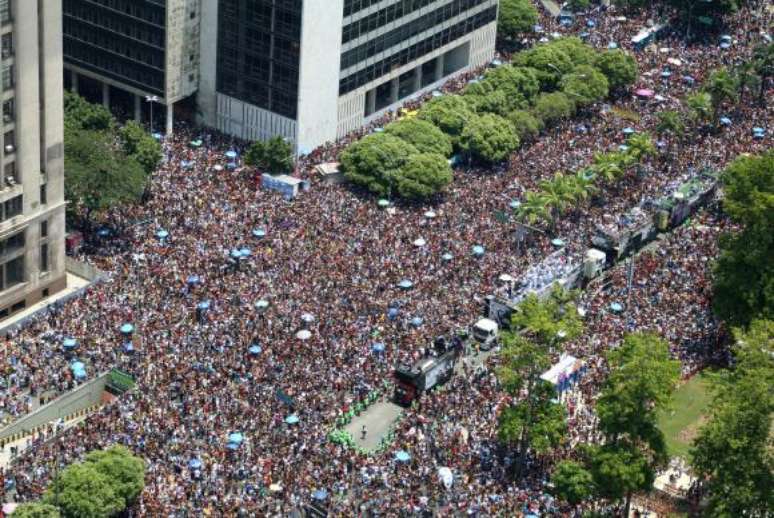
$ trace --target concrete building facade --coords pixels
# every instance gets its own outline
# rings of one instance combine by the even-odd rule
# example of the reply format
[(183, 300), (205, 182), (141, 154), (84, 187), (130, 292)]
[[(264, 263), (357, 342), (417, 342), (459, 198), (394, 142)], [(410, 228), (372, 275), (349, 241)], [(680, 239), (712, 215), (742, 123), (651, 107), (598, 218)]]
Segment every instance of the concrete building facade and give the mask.
[[(199, 86), (198, 105), (202, 123), (250, 141), (280, 135), (294, 142), (298, 153), (305, 153), (324, 143), (345, 135), (412, 97), (433, 89), (454, 75), (486, 63), (494, 54), (498, 0), (220, 0), (205, 3), (202, 14), (208, 28), (201, 38), (201, 82)], [(211, 44), (214, 35), (218, 45)]]
[(164, 127), (168, 133), (173, 129), (175, 104), (196, 92), (199, 79), (199, 60), (200, 0), (63, 0), (63, 15), (65, 78), (67, 87), (82, 94), (87, 83), (90, 88), (91, 100), (100, 99), (104, 105), (124, 110), (131, 119), (146, 121), (158, 118), (160, 114), (165, 114)]
[[(124, 99), (124, 109), (139, 120), (147, 121), (152, 106), (161, 111), (187, 98), (195, 121), (247, 140), (266, 139), (277, 134), (293, 142), (299, 155), (341, 137), (415, 96), (433, 89), (451, 77), (486, 63), (494, 54), (498, 0), (64, 0), (65, 83), (76, 92), (89, 80), (92, 100), (98, 99), (115, 108), (119, 93)], [(174, 109), (167, 109), (166, 129), (171, 132)]]
[(61, 0), (0, 0), (0, 46), (2, 57), (2, 123), (3, 144), (0, 150), (2, 177), (0, 181), (0, 319), (5, 318), (64, 288), (66, 283), (65, 262), (65, 212), (63, 174), (64, 165), (63, 142)]

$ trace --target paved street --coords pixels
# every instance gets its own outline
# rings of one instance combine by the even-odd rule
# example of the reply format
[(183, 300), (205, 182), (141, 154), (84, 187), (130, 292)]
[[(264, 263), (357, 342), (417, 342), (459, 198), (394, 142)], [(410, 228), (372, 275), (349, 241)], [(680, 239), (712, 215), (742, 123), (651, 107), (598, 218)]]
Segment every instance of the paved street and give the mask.
[[(363, 448), (371, 450), (376, 448), (379, 444), (381, 440), (388, 432), (390, 426), (398, 417), (403, 409), (400, 406), (390, 401), (384, 399), (375, 403), (359, 416), (355, 417), (351, 423), (344, 428), (351, 433), (356, 445)], [(367, 434), (364, 440), (362, 437), (361, 431), (364, 424), (367, 429)]]

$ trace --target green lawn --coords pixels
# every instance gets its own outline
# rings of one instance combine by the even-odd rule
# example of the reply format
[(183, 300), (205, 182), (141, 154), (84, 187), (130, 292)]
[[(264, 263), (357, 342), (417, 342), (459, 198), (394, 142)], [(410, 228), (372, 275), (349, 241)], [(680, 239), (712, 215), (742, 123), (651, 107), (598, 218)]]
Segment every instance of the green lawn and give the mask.
[(703, 421), (703, 415), (710, 401), (710, 395), (708, 391), (708, 384), (704, 376), (700, 374), (694, 377), (676, 390), (671, 410), (659, 416), (659, 425), (665, 436), (667, 445), (670, 455), (683, 457), (688, 460), (688, 453), (691, 443)]

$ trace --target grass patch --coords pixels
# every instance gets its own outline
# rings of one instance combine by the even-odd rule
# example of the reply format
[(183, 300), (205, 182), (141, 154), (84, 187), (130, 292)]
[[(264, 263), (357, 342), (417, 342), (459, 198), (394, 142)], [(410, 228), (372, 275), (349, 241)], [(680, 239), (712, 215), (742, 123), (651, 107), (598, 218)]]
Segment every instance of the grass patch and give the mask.
[(699, 429), (705, 421), (704, 414), (711, 400), (708, 381), (702, 373), (695, 376), (678, 388), (674, 394), (672, 409), (659, 415), (659, 426), (665, 436), (667, 447), (671, 457), (682, 457), (687, 460), (689, 448)]

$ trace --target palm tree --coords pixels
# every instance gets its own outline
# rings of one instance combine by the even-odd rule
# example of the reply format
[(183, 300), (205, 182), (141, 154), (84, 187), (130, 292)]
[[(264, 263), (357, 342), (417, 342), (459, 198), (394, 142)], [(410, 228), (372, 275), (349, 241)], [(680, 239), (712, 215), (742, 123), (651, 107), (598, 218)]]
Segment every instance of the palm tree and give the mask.
[(639, 161), (654, 154), (657, 151), (650, 135), (646, 133), (638, 133), (630, 136), (627, 140), (627, 144), (629, 147), (629, 152)]
[(732, 74), (724, 67), (716, 70), (712, 71), (707, 81), (704, 86), (703, 91), (710, 95), (712, 110), (713, 120), (718, 120), (719, 115), (719, 111), (723, 103), (727, 100), (735, 101), (737, 98), (737, 91), (738, 87), (736, 77)]
[(658, 112), (656, 115), (658, 120), (656, 128), (657, 133), (660, 135), (669, 134), (679, 138), (683, 136), (685, 129), (685, 125), (682, 116), (679, 111), (671, 110)]
[(760, 78), (759, 95), (759, 102), (763, 103), (765, 90), (767, 81), (774, 75), (774, 43), (770, 43), (766, 45), (761, 45), (755, 48), (753, 56), (753, 63), (755, 71)]
[(598, 189), (594, 183), (594, 176), (590, 175), (587, 170), (581, 170), (571, 177), (571, 181), (574, 185), (574, 190), (577, 194), (576, 199), (579, 201), (585, 201), (589, 199), (592, 194), (596, 193)]
[(686, 97), (685, 102), (691, 113), (691, 117), (696, 124), (706, 123), (712, 115), (712, 99), (710, 94), (706, 92), (697, 92)]
[(551, 210), (546, 201), (540, 193), (530, 191), (525, 194), (525, 200), (517, 210), (517, 218), (528, 223), (533, 224), (540, 222), (551, 223)]
[(756, 72), (754, 63), (750, 61), (745, 61), (736, 67), (734, 72), (738, 89), (738, 94), (740, 102), (743, 102), (746, 89), (755, 90), (761, 80)]
[(616, 155), (618, 153), (605, 153), (603, 154), (595, 154), (593, 169), (596, 176), (608, 183), (610, 183), (614, 181), (624, 173), (620, 160)]

